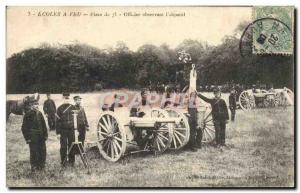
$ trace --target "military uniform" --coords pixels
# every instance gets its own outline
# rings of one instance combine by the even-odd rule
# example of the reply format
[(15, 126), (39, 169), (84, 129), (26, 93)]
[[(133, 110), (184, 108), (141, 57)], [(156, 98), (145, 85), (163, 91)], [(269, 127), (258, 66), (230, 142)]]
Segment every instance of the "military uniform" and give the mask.
[(211, 99), (208, 98), (199, 93), (198, 92), (198, 96), (203, 100), (211, 105), (212, 111), (212, 116), (215, 129), (216, 140), (216, 144), (219, 145), (225, 145), (225, 138), (226, 122), (229, 118), (227, 106), (224, 100), (215, 98)]
[(231, 93), (229, 96), (229, 106), (231, 113), (231, 121), (234, 121), (235, 120), (236, 106), (236, 93)]
[(196, 107), (189, 107), (188, 110), (189, 116), (190, 114), (189, 118), (190, 132), (190, 136), (189, 143), (191, 150), (194, 150), (196, 147), (201, 148), (202, 135), (202, 131), (198, 126), (198, 115), (197, 117), (198, 112)]
[(75, 106), (75, 110), (79, 111), (78, 112), (77, 117), (77, 129), (79, 134), (78, 137), (78, 141), (82, 142), (83, 147), (84, 145), (84, 144), (87, 128), (89, 127), (85, 112), (83, 107), (76, 105)]
[[(67, 153), (67, 151), (75, 140), (74, 123), (73, 111), (76, 109), (74, 105), (67, 103), (65, 103), (58, 107), (57, 112), (57, 118), (56, 133), (61, 136), (60, 137), (60, 145), (61, 145), (60, 149), (61, 163), (63, 163), (66, 157)], [(69, 155), (69, 163), (73, 165), (75, 161), (75, 152), (71, 152)]]
[(52, 99), (48, 99), (44, 102), (43, 109), (44, 112), (47, 116), (48, 121), (48, 125), (50, 129), (51, 130), (55, 130), (55, 121), (56, 107), (55, 103)]
[(28, 110), (24, 116), (21, 130), (26, 141), (29, 145), (30, 151), (30, 158), (31, 168), (33, 171), (37, 169), (38, 170), (42, 169), (45, 167), (46, 155), (46, 145), (45, 141), (47, 140), (48, 136), (46, 124), (43, 116), (41, 112), (40, 111), (31, 109), (32, 110)]

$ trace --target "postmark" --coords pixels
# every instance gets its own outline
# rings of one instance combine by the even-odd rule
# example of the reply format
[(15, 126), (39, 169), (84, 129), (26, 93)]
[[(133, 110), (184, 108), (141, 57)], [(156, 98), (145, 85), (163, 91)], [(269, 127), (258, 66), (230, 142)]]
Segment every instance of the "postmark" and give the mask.
[(243, 57), (248, 56), (254, 54), (286, 54), (288, 55), (293, 54), (293, 36), (292, 29), (286, 24), (279, 19), (271, 18), (261, 18), (254, 21), (247, 26), (243, 32), (240, 41), (240, 52)]
[(252, 54), (293, 54), (294, 43), (293, 40), (293, 19), (294, 7), (262, 6), (258, 7), (253, 7), (253, 20), (256, 21), (253, 26), (252, 45), (253, 43), (252, 50)]

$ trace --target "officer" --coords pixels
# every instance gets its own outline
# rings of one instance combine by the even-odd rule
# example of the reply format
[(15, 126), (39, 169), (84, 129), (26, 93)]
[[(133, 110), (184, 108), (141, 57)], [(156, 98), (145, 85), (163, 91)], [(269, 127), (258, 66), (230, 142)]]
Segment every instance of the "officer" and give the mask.
[(227, 106), (224, 100), (222, 99), (221, 98), (221, 93), (219, 88), (215, 88), (213, 91), (215, 97), (212, 99), (210, 99), (206, 97), (199, 93), (198, 94), (199, 97), (203, 100), (211, 105), (212, 109), (212, 114), (213, 122), (215, 127), (216, 143), (217, 146), (225, 146), (225, 137), (226, 123), (228, 123), (229, 116), (228, 113)]
[(46, 157), (46, 145), (45, 141), (47, 140), (48, 136), (46, 124), (44, 118), (42, 114), (38, 109), (38, 105), (39, 105), (37, 100), (32, 100), (28, 102), (29, 108), (28, 110), (24, 116), (21, 130), (22, 130), (23, 135), (27, 144), (29, 144), (30, 154), (30, 158), (31, 170), (33, 171), (40, 170), (44, 169), (45, 165)]
[(231, 113), (231, 121), (233, 122), (235, 120), (236, 106), (236, 90), (233, 88), (235, 87), (233, 87), (230, 92), (229, 99), (229, 106)]
[(47, 99), (44, 103), (43, 108), (44, 113), (46, 116), (48, 120), (48, 125), (50, 129), (51, 130), (55, 130), (55, 121), (56, 107), (55, 103), (51, 98), (51, 96), (49, 92), (47, 95)]
[[(75, 110), (75, 106), (71, 104), (70, 105), (69, 98), (70, 94), (68, 93), (63, 93), (63, 104), (58, 107), (57, 111), (56, 132), (59, 137), (60, 135), (60, 143), (61, 147), (60, 148), (61, 163), (62, 165), (67, 155), (67, 152), (71, 145), (75, 140), (74, 123), (73, 111)], [(75, 161), (75, 152), (72, 152), (68, 155), (69, 163), (72, 167), (73, 166)]]
[(78, 114), (77, 115), (77, 129), (79, 134), (78, 137), (78, 141), (80, 141), (84, 147), (85, 135), (86, 137), (86, 131), (89, 131), (89, 127), (84, 108), (81, 106), (81, 102), (82, 98), (80, 96), (76, 96), (74, 97), (73, 97), (75, 104), (75, 109), (76, 109)]

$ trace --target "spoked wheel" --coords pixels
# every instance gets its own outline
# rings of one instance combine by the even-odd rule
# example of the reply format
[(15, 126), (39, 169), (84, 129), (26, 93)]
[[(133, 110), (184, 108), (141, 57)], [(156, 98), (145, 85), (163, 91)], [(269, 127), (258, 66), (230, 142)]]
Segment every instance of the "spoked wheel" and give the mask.
[(244, 110), (250, 110), (255, 108), (255, 99), (252, 93), (252, 92), (245, 90), (247, 91), (243, 91), (240, 95), (239, 97), (239, 101), (240, 107)]
[[(172, 124), (168, 123), (157, 123), (156, 125), (155, 123), (155, 128), (150, 130), (146, 130), (146, 133), (145, 142), (142, 148), (145, 150), (150, 150), (154, 152), (156, 154), (160, 154), (167, 150), (170, 147), (172, 139)], [(168, 113), (162, 109), (158, 109), (154, 108), (155, 109), (151, 109), (150, 116), (153, 118), (168, 118)]]
[(106, 160), (114, 162), (118, 161), (124, 154), (126, 149), (126, 136), (124, 128), (113, 112), (106, 112), (102, 114), (101, 115), (98, 124), (97, 128), (98, 144), (99, 149), (101, 154)]
[(175, 150), (180, 149), (186, 145), (188, 143), (190, 135), (190, 129), (187, 117), (181, 112), (175, 109), (174, 109), (169, 108), (165, 110), (168, 112), (169, 117), (173, 118), (180, 118), (180, 120), (179, 124), (173, 124), (172, 140), (170, 148)]
[(210, 143), (214, 141), (215, 137), (215, 129), (212, 117), (212, 113), (210, 108), (206, 108), (208, 109), (204, 112), (202, 121), (200, 125), (202, 132), (202, 143)]

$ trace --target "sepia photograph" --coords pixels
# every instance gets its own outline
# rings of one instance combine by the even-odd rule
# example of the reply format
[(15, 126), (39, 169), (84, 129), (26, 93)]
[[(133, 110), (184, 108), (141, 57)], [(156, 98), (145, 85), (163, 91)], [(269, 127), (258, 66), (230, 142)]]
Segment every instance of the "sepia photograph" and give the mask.
[(6, 6), (6, 185), (9, 189), (18, 188), (296, 188), (295, 141), (295, 52), (295, 6)]

